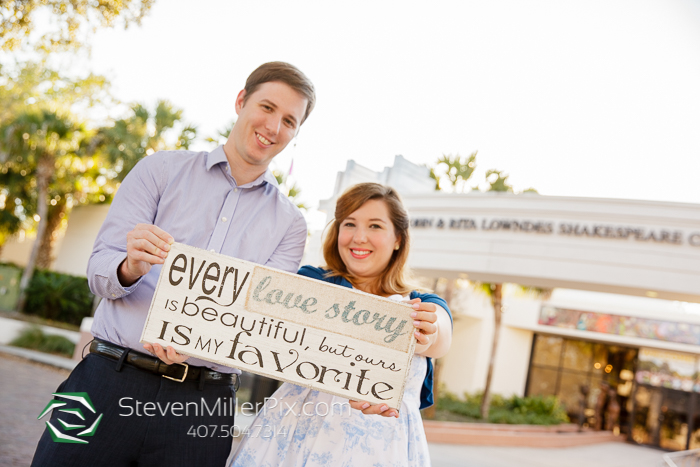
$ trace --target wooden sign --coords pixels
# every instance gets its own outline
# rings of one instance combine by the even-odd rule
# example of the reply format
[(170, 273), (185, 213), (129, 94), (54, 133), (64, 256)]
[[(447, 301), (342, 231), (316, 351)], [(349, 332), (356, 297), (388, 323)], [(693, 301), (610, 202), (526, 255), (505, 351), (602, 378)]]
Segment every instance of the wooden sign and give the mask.
[(415, 341), (409, 305), (351, 289), (176, 243), (172, 247), (163, 266), (141, 338), (141, 343), (157, 343), (175, 348), (180, 353), (351, 399), (385, 404), (397, 410), (400, 406), (414, 351)]

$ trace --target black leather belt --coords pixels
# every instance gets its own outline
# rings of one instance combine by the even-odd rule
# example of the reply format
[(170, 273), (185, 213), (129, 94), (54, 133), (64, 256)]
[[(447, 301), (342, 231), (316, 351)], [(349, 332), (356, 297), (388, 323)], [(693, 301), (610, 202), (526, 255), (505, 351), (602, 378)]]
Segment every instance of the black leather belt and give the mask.
[[(191, 380), (213, 382), (220, 384), (230, 384), (237, 388), (238, 386), (238, 374), (233, 374), (221, 373), (217, 371), (202, 367), (191, 366), (186, 363), (176, 363), (168, 365), (163, 362), (158, 358), (129, 349), (117, 345), (100, 339), (94, 339), (90, 346), (90, 353), (105, 356), (109, 358), (129, 364), (135, 367), (164, 377), (178, 382), (182, 382), (186, 380)], [(128, 351), (127, 355), (124, 358), (124, 353)]]

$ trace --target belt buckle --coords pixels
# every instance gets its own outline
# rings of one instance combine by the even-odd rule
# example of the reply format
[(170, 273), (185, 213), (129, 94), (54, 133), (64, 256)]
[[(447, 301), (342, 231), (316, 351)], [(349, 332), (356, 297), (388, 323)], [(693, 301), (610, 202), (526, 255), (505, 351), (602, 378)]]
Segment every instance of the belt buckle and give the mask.
[(165, 375), (166, 374), (162, 375), (163, 377), (180, 383), (184, 381), (188, 373), (189, 366), (187, 363), (173, 362), (173, 364), (182, 365), (184, 368), (184, 372), (183, 377), (179, 379)]

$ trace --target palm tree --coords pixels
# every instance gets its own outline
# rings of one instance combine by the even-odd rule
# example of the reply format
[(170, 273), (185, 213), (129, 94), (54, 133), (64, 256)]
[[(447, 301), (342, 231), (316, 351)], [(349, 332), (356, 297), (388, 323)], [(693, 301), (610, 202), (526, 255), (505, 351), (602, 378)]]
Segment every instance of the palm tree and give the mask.
[[(7, 129), (7, 122), (15, 121), (18, 116), (40, 109), (63, 109), (67, 114), (74, 105), (79, 109), (90, 108), (112, 102), (108, 90), (110, 85), (104, 77), (91, 74), (85, 77), (71, 77), (41, 61), (29, 61), (0, 65), (0, 124)], [(35, 165), (7, 155), (0, 158), (0, 250), (6, 240), (21, 230), (33, 227), (37, 208)], [(56, 168), (57, 172), (49, 187), (49, 202), (48, 211), (49, 225), (44, 233), (37, 265), (44, 265), (51, 252), (46, 249), (47, 240), (55, 238), (53, 225), (60, 225), (68, 211), (66, 205), (70, 204), (62, 194), (71, 183), (82, 191), (86, 183), (85, 174), (79, 178), (69, 177), (70, 183), (60, 181), (64, 174), (70, 175), (79, 170), (80, 164), (70, 162), (70, 151)]]
[[(444, 155), (436, 161), (435, 167), (430, 168), (430, 177), (435, 180), (435, 190), (439, 191), (449, 188), (441, 181), (446, 180), (453, 192), (464, 191), (467, 182), (474, 172), (476, 168), (476, 162), (477, 150), (467, 157), (463, 158), (458, 154), (454, 155)], [(434, 359), (434, 380), (435, 384), (433, 390), (434, 400), (437, 401), (439, 396), (439, 378), (442, 368), (441, 359)], [(448, 279), (445, 290), (444, 298), (450, 307), (455, 285), (455, 279)], [(427, 418), (435, 418), (436, 404), (424, 410), (424, 413)], [(440, 279), (436, 279), (432, 290), (436, 289)]]
[(494, 327), (486, 380), (480, 410), (481, 418), (485, 420), (488, 419), (491, 397), (491, 386), (501, 328), (503, 308), (502, 303), (502, 292), (503, 284), (499, 283), (494, 284), (486, 283), (477, 283), (477, 288), (489, 296), (494, 312)]
[[(94, 155), (87, 155), (83, 144), (77, 152), (63, 155), (57, 162), (54, 176), (49, 186), (48, 195), (49, 202), (47, 217), (47, 226), (42, 237), (36, 239), (40, 242), (36, 267), (42, 269), (49, 269), (54, 259), (53, 253), (58, 234), (73, 209), (76, 205), (110, 203), (117, 186), (112, 177), (109, 163)], [(87, 141), (90, 137), (86, 137), (83, 142)]]
[[(37, 240), (42, 239), (48, 225), (49, 187), (56, 171), (57, 162), (62, 158), (76, 154), (85, 133), (84, 125), (75, 123), (68, 115), (47, 109), (33, 108), (21, 113), (0, 128), (0, 160), (3, 164), (3, 168), (33, 180), (31, 184), (35, 187), (33, 194), (36, 200)], [(17, 310), (23, 310), (26, 299), (26, 289), (32, 277), (40, 249), (40, 241), (35, 241), (27, 264), (21, 277)]]
[[(491, 397), (491, 387), (498, 345), (502, 324), (503, 304), (502, 306), (503, 294), (503, 283), (477, 283), (476, 288), (489, 296), (494, 312), (494, 326), (493, 335), (486, 380), (480, 409), (481, 419), (488, 419)], [(508, 176), (503, 171), (492, 169), (486, 172), (486, 179), (489, 185), (488, 191), (493, 192), (506, 192), (513, 193), (515, 189), (507, 182)], [(519, 286), (523, 291), (536, 294), (540, 296), (548, 294), (552, 291), (545, 289), (541, 289), (533, 287)], [(537, 193), (534, 188), (530, 188), (524, 192)]]
[[(486, 380), (482, 399), (480, 409), (481, 418), (485, 420), (488, 418), (491, 398), (491, 386), (500, 334), (502, 325), (503, 305), (503, 283), (490, 283), (476, 282), (475, 288), (489, 297), (491, 302), (494, 313), (494, 328)], [(521, 292), (541, 298), (546, 298), (551, 294), (552, 290), (548, 289), (518, 285)]]
[[(503, 283), (492, 283), (476, 282), (475, 288), (484, 293), (490, 298), (494, 313), (494, 325), (493, 336), (485, 385), (480, 409), (481, 419), (487, 419), (491, 400), (491, 387), (502, 322), (503, 304)], [(453, 191), (458, 191), (459, 186), (464, 191), (467, 181), (472, 175), (476, 167), (476, 151), (463, 160), (459, 155), (453, 156), (444, 156), (437, 161), (436, 166), (444, 170), (445, 176), (450, 184)], [(508, 183), (508, 175), (499, 170), (491, 169), (486, 172), (486, 180), (489, 186), (487, 192), (514, 192), (513, 186)], [(519, 286), (522, 290), (539, 295), (545, 295), (551, 292), (550, 290)], [(442, 189), (440, 177), (431, 168), (431, 177), (436, 180), (436, 190)], [(451, 297), (455, 281), (450, 281), (446, 290)], [(529, 188), (523, 193), (538, 193), (534, 188)], [(438, 365), (436, 361), (436, 375)]]
[[(464, 159), (458, 154), (454, 156), (450, 155), (443, 155), (436, 163), (436, 168), (439, 167), (444, 170), (444, 176), (450, 184), (453, 191), (457, 191), (464, 192), (467, 180), (471, 177), (476, 167), (476, 162), (477, 150)], [(430, 175), (436, 182), (436, 191), (446, 188), (441, 186), (442, 179), (431, 167)]]

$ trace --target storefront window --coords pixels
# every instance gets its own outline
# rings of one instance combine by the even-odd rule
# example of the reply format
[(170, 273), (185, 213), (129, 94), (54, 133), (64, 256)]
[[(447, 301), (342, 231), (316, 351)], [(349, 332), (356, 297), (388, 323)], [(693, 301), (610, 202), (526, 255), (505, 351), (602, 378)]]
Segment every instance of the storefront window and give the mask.
[(566, 369), (577, 370), (583, 372), (589, 372), (592, 364), (593, 344), (589, 342), (581, 341), (576, 341), (566, 340), (566, 348), (562, 360), (562, 366)]
[(688, 418), (687, 413), (690, 402), (691, 393), (679, 391), (665, 390), (665, 395), (663, 403), (661, 407), (661, 420), (659, 445), (664, 449), (675, 450), (684, 450), (686, 445), (688, 434)]
[(700, 405), (697, 400), (699, 396), (696, 394), (693, 396), (696, 400), (695, 399), (694, 409), (692, 417), (693, 425), (694, 429), (693, 429), (690, 437), (688, 449), (700, 449)]
[(561, 374), (560, 389), (557, 394), (561, 402), (566, 406), (567, 410), (570, 414), (578, 414), (580, 409), (582, 396), (580, 390), (580, 386), (588, 386), (589, 382), (589, 376), (584, 373), (563, 371)]
[[(655, 445), (668, 450), (682, 450), (686, 449), (689, 428), (688, 409), (692, 403), (691, 398), (696, 397), (691, 393), (665, 388), (640, 385), (637, 389), (635, 397), (635, 413), (632, 431), (632, 437), (637, 443)], [(697, 444), (695, 432), (690, 436), (690, 450)]]
[(630, 348), (552, 336), (536, 335), (533, 349), (527, 389), (527, 395), (556, 395), (565, 406), (571, 420), (576, 421), (582, 416), (585, 424), (595, 427), (626, 431), (629, 413), (628, 404), (632, 382), (629, 376), (633, 374), (637, 351)]
[(548, 366), (558, 367), (564, 339), (559, 337), (543, 336), (538, 336), (535, 342), (535, 345), (532, 360), (533, 365)]
[(592, 362), (592, 372), (599, 377), (605, 376), (605, 369), (607, 366), (608, 356), (607, 347), (603, 344), (594, 343), (592, 346), (593, 357)]
[(556, 393), (558, 372), (556, 370), (545, 368), (532, 368), (530, 376), (530, 380), (529, 395), (549, 396), (557, 394)]
[(639, 351), (637, 368), (635, 376), (636, 386), (634, 414), (632, 432), (634, 440), (640, 443), (649, 444), (670, 450), (698, 449), (700, 434), (696, 428), (700, 422), (698, 411), (699, 395), (698, 366), (700, 362), (695, 354), (676, 352), (658, 349), (643, 348)]

